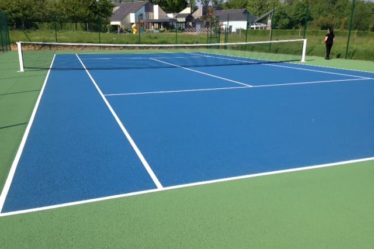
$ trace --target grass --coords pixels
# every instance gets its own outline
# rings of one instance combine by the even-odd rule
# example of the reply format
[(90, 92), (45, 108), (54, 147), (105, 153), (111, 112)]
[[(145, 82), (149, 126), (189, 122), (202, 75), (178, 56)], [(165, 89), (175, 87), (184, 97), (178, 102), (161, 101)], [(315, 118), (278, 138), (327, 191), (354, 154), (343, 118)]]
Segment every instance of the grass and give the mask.
[[(374, 248), (374, 217), (372, 213), (374, 209), (374, 161), (322, 169), (269, 176), (149, 194), (21, 215), (0, 218), (0, 248), (12, 249), (17, 248), (159, 248), (223, 248), (300, 249), (330, 248), (335, 249), (349, 249), (353, 248), (370, 249)], [(47, 71), (40, 70), (17, 73), (17, 55), (13, 52), (0, 54), (0, 185), (3, 185), (19, 143)], [(337, 60), (326, 61), (317, 57), (311, 57), (308, 63), (336, 67), (347, 67), (374, 72), (374, 62), (359, 62), (347, 60)]]

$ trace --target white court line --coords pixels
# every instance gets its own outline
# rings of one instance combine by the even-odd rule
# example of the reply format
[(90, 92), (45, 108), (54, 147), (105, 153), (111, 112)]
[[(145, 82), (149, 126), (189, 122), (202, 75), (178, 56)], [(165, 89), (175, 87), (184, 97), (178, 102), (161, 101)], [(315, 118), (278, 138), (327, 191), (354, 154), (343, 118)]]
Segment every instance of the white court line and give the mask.
[(243, 87), (237, 86), (239, 87), (231, 87), (213, 88), (209, 88), (177, 90), (152, 91), (144, 92), (114, 93), (104, 94), (108, 97), (125, 96), (147, 95), (156, 94), (162, 94), (183, 93), (198, 92), (219, 91), (239, 89), (265, 88), (269, 87), (270, 88), (290, 86), (311, 85), (317, 84), (334, 83), (342, 82), (361, 81), (371, 80), (371, 78), (365, 78), (361, 79), (357, 78), (355, 79), (348, 79), (334, 80), (316, 81), (294, 82), (286, 83), (266, 84), (254, 85), (250, 87), (243, 86)]
[[(315, 72), (329, 74), (333, 75), (346, 76), (355, 78), (366, 79), (371, 79), (369, 78), (356, 75), (346, 74), (333, 72), (320, 70), (310, 69), (301, 67), (297, 67), (282, 65), (271, 63), (267, 63), (265, 62), (260, 65), (272, 66), (274, 67), (287, 68), (297, 70)], [(250, 64), (256, 64), (256, 62), (252, 62), (248, 60), (238, 59), (236, 59), (241, 57), (230, 58), (218, 56), (214, 55), (204, 54), (204, 56), (209, 57), (227, 60), (231, 61), (244, 62)]]
[(371, 78), (355, 75), (347, 74), (332, 72), (319, 70), (303, 68), (301, 67), (295, 67), (283, 65), (275, 64), (265, 64), (266, 66), (270, 66), (283, 68), (287, 68), (295, 70), (307, 71), (314, 72), (322, 73), (334, 75), (344, 76), (356, 78), (361, 79), (369, 79)]
[(354, 79), (348, 79), (334, 80), (316, 81), (311, 81), (288, 83), (269, 84), (257, 85), (253, 86), (253, 88), (258, 88), (275, 87), (294, 86), (305, 85), (309, 85), (320, 84), (329, 83), (348, 82), (348, 83), (352, 81), (360, 81), (371, 80), (371, 78), (356, 78)]
[(7, 196), (12, 182), (19, 162), (28, 138), (30, 131), (35, 119), (37, 111), (40, 105), (41, 99), (44, 93), (49, 77), (56, 55), (54, 55), (42, 87), (40, 93), (38, 97), (32, 113), (30, 119), (26, 128), (20, 144), (17, 151), (16, 155), (12, 164), (6, 181), (1, 194), (0, 199), (0, 215), (4, 206), (5, 202)]
[[(335, 69), (348, 71), (357, 72), (365, 73), (374, 74), (374, 72), (372, 71), (368, 71), (364, 70), (354, 69), (342, 67), (338, 67), (323, 65), (319, 65), (307, 64), (307, 63), (304, 65), (313, 67), (317, 68), (328, 69)], [(299, 65), (301, 64), (295, 63), (291, 63), (294, 64)]]
[[(307, 66), (324, 69), (334, 69), (339, 70), (352, 71), (357, 72), (374, 74), (374, 72), (370, 71), (361, 70), (355, 69), (346, 68), (342, 68), (330, 66), (320, 66), (322, 65), (316, 66), (318, 65), (304, 64)], [(207, 54), (201, 53), (190, 53), (192, 54), (196, 57), (206, 57)], [(249, 64), (256, 64), (256, 62), (246, 61), (248, 65)], [(300, 65), (302, 64), (290, 62), (291, 64)], [(363, 77), (361, 76), (356, 76), (352, 75), (352, 77)], [(169, 59), (172, 57), (165, 57), (165, 59)], [(241, 57), (234, 57), (237, 58), (243, 58)], [(369, 78), (367, 79), (373, 79), (371, 78), (367, 77)], [(322, 71), (325, 72), (329, 72), (327, 71)], [(160, 58), (159, 56), (158, 58)], [(187, 58), (189, 58), (188, 56)]]
[(156, 59), (157, 58), (150, 58), (150, 60), (156, 61), (165, 64), (170, 65), (174, 67), (180, 68), (197, 73), (207, 76), (219, 79), (226, 81), (231, 82), (244, 86), (248, 87), (252, 87), (252, 85), (241, 82), (234, 80), (226, 78), (211, 74), (189, 68), (178, 65), (171, 63)]
[(95, 87), (98, 92), (109, 110), (119, 126), (125, 136), (136, 153), (143, 165), (146, 170), (152, 179), (157, 188), (158, 189), (162, 189), (163, 187), (156, 175), (145, 158), (128, 131), (124, 125), (121, 121), (116, 113), (103, 93), (90, 73), (87, 69), (85, 65), (80, 58), (78, 54), (76, 54), (76, 56), (85, 70)]
[[(83, 59), (87, 61), (106, 60), (125, 60), (123, 59), (130, 60), (135, 60), (135, 61), (139, 60), (143, 61), (147, 59), (149, 59), (150, 58), (145, 56), (143, 57), (133, 57), (122, 56), (118, 57), (92, 57), (94, 58), (87, 57)], [(161, 56), (153, 57), (151, 58), (166, 59), (185, 59), (196, 58), (200, 58), (203, 56), (196, 54), (195, 54), (191, 56)]]
[(178, 185), (167, 187), (160, 189), (153, 189), (135, 192), (104, 197), (91, 199), (80, 201), (67, 203), (36, 208), (4, 213), (0, 213), (0, 217), (3, 217), (16, 215), (36, 212), (60, 208), (65, 207), (75, 206), (84, 204), (93, 203), (109, 200), (128, 197), (133, 196), (137, 196), (146, 194), (186, 188), (200, 186), (217, 183), (228, 182), (258, 177), (274, 175), (295, 172), (317, 169), (340, 166), (355, 163), (365, 162), (374, 160), (374, 157), (368, 157), (370, 158), (365, 158), (329, 163), (309, 166), (297, 167), (289, 169), (266, 172), (260, 173), (243, 175), (212, 180), (198, 182)]
[(247, 86), (239, 86), (237, 87), (233, 87), (213, 88), (203, 88), (179, 90), (170, 90), (158, 91), (140, 92), (120, 93), (105, 94), (105, 96), (109, 97), (118, 96), (127, 96), (140, 95), (159, 94), (179, 93), (192, 92), (199, 92), (212, 91), (229, 90), (236, 89), (251, 88)]

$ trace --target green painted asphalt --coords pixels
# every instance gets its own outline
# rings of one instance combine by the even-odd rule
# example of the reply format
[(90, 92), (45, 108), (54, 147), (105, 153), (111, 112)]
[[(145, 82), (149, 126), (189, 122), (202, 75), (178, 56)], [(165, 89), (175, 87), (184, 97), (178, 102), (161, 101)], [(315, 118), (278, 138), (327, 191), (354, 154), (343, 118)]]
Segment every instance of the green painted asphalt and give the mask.
[[(367, 162), (322, 169), (268, 176), (148, 194), (38, 212), (0, 218), (0, 248), (8, 249), (19, 248), (208, 248), (241, 248), (328, 249), (374, 249), (374, 161)], [(0, 184), (3, 185), (47, 71), (31, 71), (24, 73), (17, 73), (17, 55), (11, 52), (0, 55)], [(374, 72), (374, 62), (336, 60), (327, 61), (313, 57), (308, 60), (309, 64), (355, 69)]]

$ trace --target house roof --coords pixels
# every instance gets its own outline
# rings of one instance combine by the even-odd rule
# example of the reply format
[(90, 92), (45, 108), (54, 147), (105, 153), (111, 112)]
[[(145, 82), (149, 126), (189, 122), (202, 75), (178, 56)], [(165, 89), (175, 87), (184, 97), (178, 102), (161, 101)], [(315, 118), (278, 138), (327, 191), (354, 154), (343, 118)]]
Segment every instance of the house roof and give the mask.
[(258, 17), (253, 21), (257, 23), (258, 22), (262, 21), (266, 18), (272, 17), (270, 16), (274, 14), (274, 10), (271, 10), (265, 13), (259, 17)]
[(220, 22), (221, 21), (228, 21), (226, 20), (233, 21), (247, 21), (247, 17), (248, 19), (248, 21), (252, 22), (252, 20), (256, 19), (256, 17), (252, 15), (245, 9), (225, 9), (223, 10), (215, 10), (215, 16), (217, 16)]
[(110, 20), (113, 21), (122, 21), (123, 18), (129, 14), (137, 11), (145, 5), (148, 3), (146, 2), (138, 1), (140, 2), (129, 2), (121, 3), (115, 10)]

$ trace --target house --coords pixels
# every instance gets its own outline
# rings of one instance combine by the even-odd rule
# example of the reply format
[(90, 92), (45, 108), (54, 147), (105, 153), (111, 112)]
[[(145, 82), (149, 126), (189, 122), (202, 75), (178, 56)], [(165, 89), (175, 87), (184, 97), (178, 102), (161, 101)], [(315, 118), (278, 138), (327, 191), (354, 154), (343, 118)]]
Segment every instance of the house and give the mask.
[(178, 26), (178, 28), (182, 29), (191, 28), (193, 25), (194, 18), (192, 14), (192, 10), (191, 7), (186, 7), (186, 8), (179, 12), (180, 13), (175, 14), (175, 18)]
[(139, 30), (156, 30), (166, 28), (176, 28), (191, 32), (205, 32), (205, 31), (211, 23), (205, 16), (209, 16), (219, 21), (219, 24), (222, 29), (226, 29), (231, 32), (235, 32), (240, 29), (245, 29), (249, 28), (251, 24), (255, 23), (256, 17), (252, 15), (245, 9), (232, 9), (216, 10), (208, 6), (208, 8), (201, 6), (195, 9), (187, 7), (178, 13), (166, 13), (158, 5), (143, 1), (138, 1), (136, 2), (127, 2), (118, 4), (113, 10), (113, 14), (110, 20), (110, 25), (117, 27), (118, 33), (122, 30), (131, 30), (135, 33)]
[(136, 2), (129, 2), (121, 3), (114, 7), (112, 16), (110, 19), (110, 26), (116, 26), (118, 31), (122, 30), (131, 29), (134, 25), (138, 25), (137, 29), (157, 29), (162, 28), (169, 25), (171, 21), (167, 14), (157, 5), (147, 2), (141, 1)]
[(235, 32), (240, 29), (247, 29), (247, 25), (249, 25), (255, 21), (256, 17), (252, 15), (245, 9), (225, 9), (223, 10), (215, 10), (215, 15), (219, 21), (220, 25), (222, 28), (227, 29), (231, 32)]
[(204, 15), (208, 14), (207, 13), (207, 8), (202, 6), (199, 6), (196, 8), (187, 7), (178, 13), (173, 15), (177, 23), (178, 27), (178, 28), (182, 29), (187, 32), (205, 32), (206, 30), (206, 22), (204, 19)]
[(253, 29), (266, 29), (270, 30), (272, 27), (272, 18), (274, 14), (274, 9), (273, 9), (256, 18), (252, 24), (251, 24), (250, 28)]

